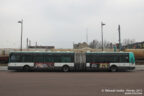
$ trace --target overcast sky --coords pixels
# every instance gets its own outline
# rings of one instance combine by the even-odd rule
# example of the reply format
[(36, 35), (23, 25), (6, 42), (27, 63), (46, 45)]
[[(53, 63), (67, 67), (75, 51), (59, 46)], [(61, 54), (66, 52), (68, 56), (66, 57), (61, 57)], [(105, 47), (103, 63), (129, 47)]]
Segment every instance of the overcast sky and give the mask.
[(20, 23), (16, 23), (22, 19), (24, 20), (23, 41), (23, 46), (26, 47), (26, 38), (28, 37), (31, 41), (32, 45), (35, 45), (35, 42), (38, 42), (38, 45), (43, 45), (54, 46), (57, 48), (72, 48), (72, 43), (82, 42), (86, 41), (86, 31), (88, 27), (88, 40), (89, 42), (95, 39), (101, 41), (101, 20), (106, 24), (104, 27), (104, 39), (113, 43), (118, 43), (118, 33), (117, 28), (120, 23), (121, 27), (122, 40), (127, 38), (134, 39), (138, 42), (144, 41), (144, 0), (0, 0), (0, 48), (20, 48), (20, 27), (21, 29)]

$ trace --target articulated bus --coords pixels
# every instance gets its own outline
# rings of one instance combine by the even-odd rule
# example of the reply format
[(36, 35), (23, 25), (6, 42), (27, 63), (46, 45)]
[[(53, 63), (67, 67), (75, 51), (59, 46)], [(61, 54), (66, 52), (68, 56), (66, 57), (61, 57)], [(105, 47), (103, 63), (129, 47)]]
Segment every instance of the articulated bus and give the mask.
[(8, 70), (22, 70), (27, 71), (43, 69), (48, 70), (54, 70), (59, 69), (65, 72), (72, 71), (79, 71), (94, 70), (96, 71), (100, 69), (104, 70), (108, 70), (114, 72), (121, 70), (131, 70), (135, 69), (135, 58), (133, 53), (131, 52), (91, 52), (25, 52), (21, 51), (23, 52), (11, 52), (9, 55), (9, 59)]

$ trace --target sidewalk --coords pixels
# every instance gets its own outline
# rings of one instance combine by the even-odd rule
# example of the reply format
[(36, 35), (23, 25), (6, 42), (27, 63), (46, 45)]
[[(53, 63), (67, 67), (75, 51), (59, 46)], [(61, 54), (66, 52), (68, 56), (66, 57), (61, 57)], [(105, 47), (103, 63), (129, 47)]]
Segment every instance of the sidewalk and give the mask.
[(4, 71), (8, 70), (8, 67), (6, 66), (0, 66), (0, 71)]
[(138, 71), (144, 71), (144, 65), (136, 65), (136, 66), (135, 70)]

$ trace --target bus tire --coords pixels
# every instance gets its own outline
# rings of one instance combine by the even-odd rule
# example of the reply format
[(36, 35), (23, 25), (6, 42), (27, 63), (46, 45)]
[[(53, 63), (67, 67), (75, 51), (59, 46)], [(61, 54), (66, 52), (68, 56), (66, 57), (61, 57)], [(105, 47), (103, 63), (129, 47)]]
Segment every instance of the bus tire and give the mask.
[(30, 66), (26, 65), (23, 67), (23, 70), (27, 72), (30, 71)]
[(62, 71), (65, 72), (69, 72), (70, 70), (69, 66), (65, 65), (62, 67)]
[(110, 69), (111, 72), (117, 72), (118, 70), (117, 66), (111, 66)]

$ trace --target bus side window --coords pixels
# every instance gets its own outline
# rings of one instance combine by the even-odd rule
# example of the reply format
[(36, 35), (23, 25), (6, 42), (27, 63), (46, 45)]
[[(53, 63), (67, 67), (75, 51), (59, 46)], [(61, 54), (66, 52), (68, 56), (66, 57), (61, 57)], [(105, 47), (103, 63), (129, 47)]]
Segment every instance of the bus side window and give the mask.
[(44, 59), (42, 55), (38, 55), (34, 57), (34, 62), (44, 62)]
[(16, 59), (15, 55), (11, 55), (10, 60), (12, 62), (16, 60)]
[(95, 56), (87, 55), (87, 59), (86, 57), (87, 61), (88, 62), (95, 62), (96, 59)]
[(72, 62), (71, 57), (69, 56), (62, 56), (61, 59), (62, 62)]
[(127, 55), (126, 60), (128, 63), (129, 61), (129, 57)]
[(45, 62), (54, 62), (54, 60), (52, 56), (48, 55), (46, 55), (45, 58)]
[(22, 62), (33, 62), (33, 58), (32, 55), (23, 55), (22, 58)]
[(113, 56), (114, 60), (113, 58), (113, 62), (118, 62), (119, 60), (119, 56)]
[(10, 60), (12, 62), (20, 62), (21, 60), (21, 56), (16, 54), (12, 54), (14, 55), (11, 55)]
[(61, 62), (61, 56), (54, 56), (54, 61), (57, 62)]
[(71, 56), (71, 62), (74, 62), (74, 58), (75, 57)]
[(125, 63), (129, 61), (128, 58), (129, 57), (121, 56), (120, 58), (120, 62)]

